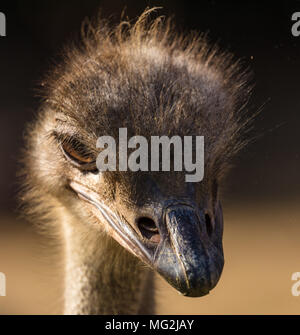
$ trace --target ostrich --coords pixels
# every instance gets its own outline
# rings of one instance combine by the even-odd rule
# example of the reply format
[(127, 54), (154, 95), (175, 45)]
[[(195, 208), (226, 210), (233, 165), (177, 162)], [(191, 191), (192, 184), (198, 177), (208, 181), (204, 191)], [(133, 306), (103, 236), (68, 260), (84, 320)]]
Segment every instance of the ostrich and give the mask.
[[(241, 131), (247, 122), (241, 112), (247, 103), (250, 91), (248, 71), (243, 69), (230, 53), (221, 51), (217, 46), (210, 46), (205, 36), (175, 34), (172, 22), (161, 18), (151, 19), (147, 9), (133, 24), (125, 20), (113, 27), (103, 19), (83, 23), (82, 44), (67, 48), (62, 63), (56, 64), (42, 84), (43, 99), (36, 120), (28, 126), (24, 170), (25, 190), (23, 197), (29, 214), (47, 230), (54, 230), (63, 247), (65, 279), (64, 314), (153, 314), (155, 306), (153, 278), (155, 271), (184, 296), (199, 297), (208, 294), (218, 282), (224, 263), (222, 243), (223, 222), (219, 191), (219, 186), (234, 156), (245, 143)], [(141, 135), (147, 138), (151, 136), (205, 136), (205, 177), (200, 183), (185, 182), (184, 172), (133, 171), (98, 171), (95, 161), (100, 150), (96, 148), (97, 137), (108, 134), (117, 139), (119, 128), (127, 128), (128, 136)]]

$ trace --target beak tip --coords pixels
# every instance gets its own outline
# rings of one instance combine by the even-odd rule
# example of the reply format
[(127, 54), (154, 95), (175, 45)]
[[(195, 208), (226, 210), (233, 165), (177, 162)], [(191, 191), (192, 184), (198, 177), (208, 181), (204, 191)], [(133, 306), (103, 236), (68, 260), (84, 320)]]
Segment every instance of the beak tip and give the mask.
[(194, 298), (198, 297), (202, 297), (209, 294), (210, 292), (210, 288), (201, 286), (201, 287), (190, 288), (181, 293), (183, 294), (181, 295), (188, 297), (194, 297)]
[(183, 294), (185, 297), (189, 297), (193, 298), (202, 297), (207, 295), (211, 292), (209, 291), (204, 291), (200, 292), (187, 292)]

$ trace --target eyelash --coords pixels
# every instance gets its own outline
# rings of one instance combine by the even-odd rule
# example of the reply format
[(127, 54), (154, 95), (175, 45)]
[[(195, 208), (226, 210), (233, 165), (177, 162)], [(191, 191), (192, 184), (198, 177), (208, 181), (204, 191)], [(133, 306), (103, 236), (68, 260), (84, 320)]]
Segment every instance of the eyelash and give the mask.
[[(55, 138), (59, 142), (59, 146), (64, 156), (70, 163), (78, 168), (83, 171), (96, 173), (98, 170), (96, 166), (95, 159), (92, 159), (94, 155), (90, 152), (86, 146), (76, 139), (67, 137), (63, 135), (54, 134)], [(86, 159), (90, 161), (83, 161), (79, 159), (81, 158)], [(73, 150), (73, 155), (71, 154)]]

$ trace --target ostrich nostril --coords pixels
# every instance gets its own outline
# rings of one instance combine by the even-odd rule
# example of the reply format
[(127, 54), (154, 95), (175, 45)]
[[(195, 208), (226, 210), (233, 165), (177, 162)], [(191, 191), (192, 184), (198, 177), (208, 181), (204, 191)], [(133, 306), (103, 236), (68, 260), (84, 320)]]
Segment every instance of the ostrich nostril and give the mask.
[(211, 217), (207, 212), (205, 215), (206, 230), (209, 237), (211, 237), (213, 232), (213, 225)]
[(153, 243), (159, 243), (160, 241), (160, 235), (155, 223), (153, 219), (146, 217), (141, 217), (137, 219), (137, 225), (143, 237)]

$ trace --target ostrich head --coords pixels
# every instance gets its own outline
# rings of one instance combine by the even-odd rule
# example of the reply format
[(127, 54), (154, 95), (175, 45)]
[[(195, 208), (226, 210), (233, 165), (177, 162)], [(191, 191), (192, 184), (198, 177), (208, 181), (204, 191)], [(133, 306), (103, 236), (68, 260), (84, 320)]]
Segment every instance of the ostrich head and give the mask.
[[(247, 101), (249, 90), (245, 84), (247, 77), (230, 54), (222, 52), (216, 47), (209, 47), (204, 38), (195, 36), (182, 37), (172, 34), (171, 23), (162, 23), (160, 18), (149, 23), (148, 13), (144, 13), (132, 27), (127, 21), (112, 29), (102, 20), (95, 25), (84, 25), (83, 47), (68, 49), (63, 64), (57, 65), (44, 83), (44, 100), (35, 125), (29, 132), (29, 144), (27, 152), (27, 164), (30, 170), (28, 181), (38, 206), (46, 212), (58, 204), (82, 225), (91, 227), (95, 234), (106, 234), (157, 272), (185, 296), (201, 296), (207, 294), (218, 282), (224, 263), (222, 243), (223, 217), (218, 189), (229, 163), (242, 144), (240, 133), (243, 123), (240, 111)], [(185, 182), (185, 172), (115, 171), (99, 172), (95, 163), (100, 150), (96, 148), (97, 138), (108, 135), (118, 139), (119, 128), (127, 128), (128, 136), (142, 135), (148, 139), (152, 136), (205, 136), (205, 170), (204, 179), (198, 183)]]

